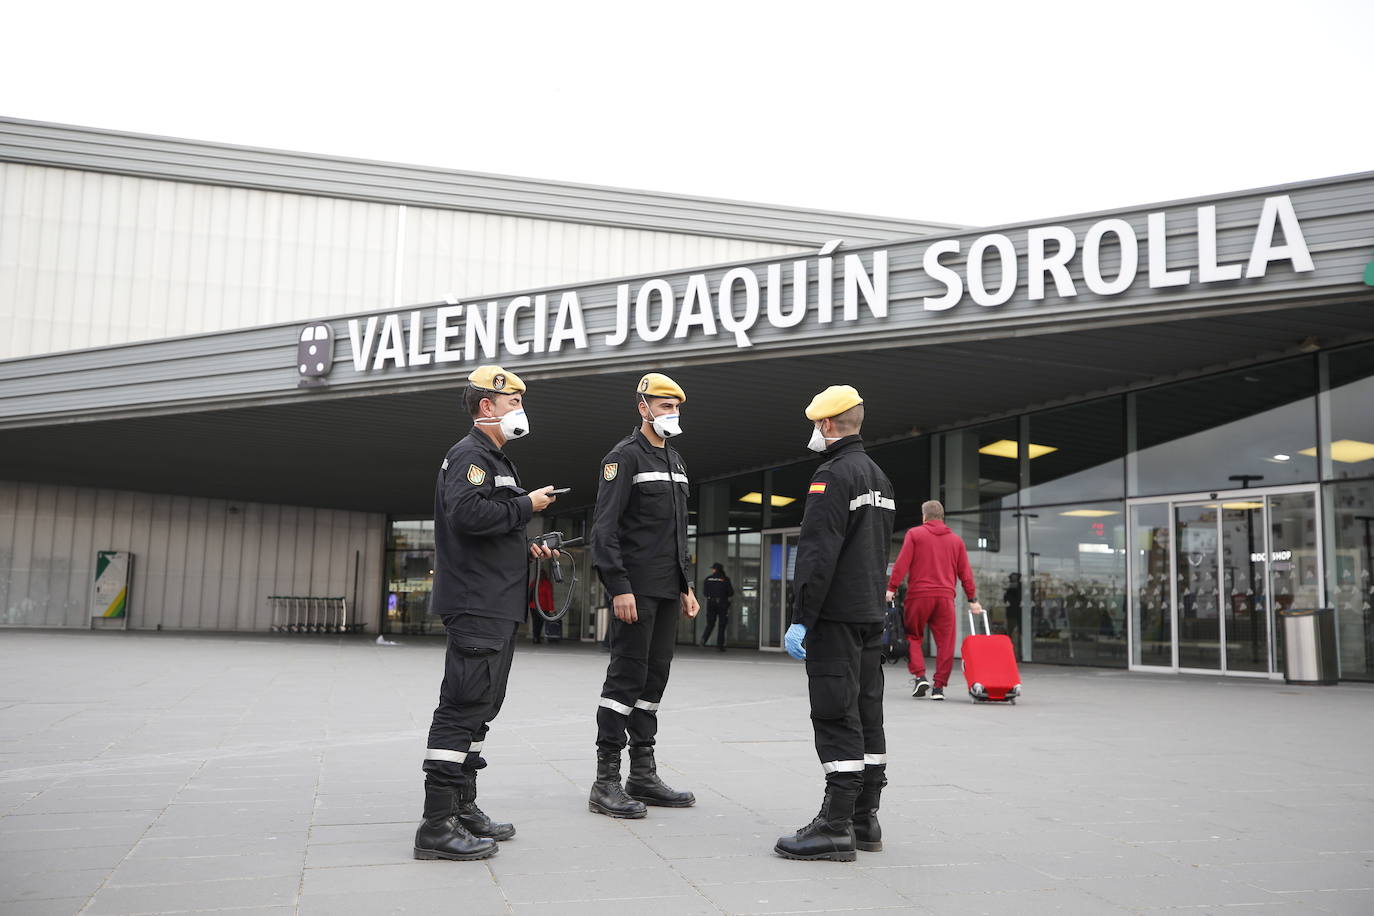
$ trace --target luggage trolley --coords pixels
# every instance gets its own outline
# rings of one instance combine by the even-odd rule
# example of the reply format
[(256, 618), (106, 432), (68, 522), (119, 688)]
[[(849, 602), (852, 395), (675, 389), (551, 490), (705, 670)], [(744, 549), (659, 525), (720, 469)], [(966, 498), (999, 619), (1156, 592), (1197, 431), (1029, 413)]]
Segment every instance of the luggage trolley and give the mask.
[(271, 632), (288, 633), (331, 633), (340, 634), (361, 632), (365, 625), (360, 622), (350, 622), (346, 597), (320, 596), (287, 596), (275, 595), (267, 598), (272, 610), (272, 621), (269, 628)]

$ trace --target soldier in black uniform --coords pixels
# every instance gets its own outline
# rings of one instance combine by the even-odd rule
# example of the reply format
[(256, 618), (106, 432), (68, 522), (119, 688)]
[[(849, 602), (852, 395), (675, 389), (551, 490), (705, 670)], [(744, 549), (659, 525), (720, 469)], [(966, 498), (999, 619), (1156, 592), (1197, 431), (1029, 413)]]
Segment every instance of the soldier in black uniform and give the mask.
[(825, 798), (818, 816), (794, 835), (780, 838), (774, 850), (785, 858), (854, 861), (857, 850), (880, 851), (881, 834), (876, 815), (886, 772), (881, 645), (888, 554), (895, 517), (895, 497), (890, 481), (866, 453), (859, 435), (864, 411), (862, 398), (852, 386), (832, 386), (813, 399), (805, 415), (816, 424), (809, 447), (825, 455), (809, 486), (798, 543), (794, 617), (784, 641), (789, 654), (805, 660), (816, 749), (825, 775)]
[(529, 556), (549, 557), (548, 548), (528, 544), (524, 530), (531, 517), (554, 501), (550, 486), (529, 493), (522, 489), (514, 466), (502, 449), (508, 440), (526, 435), (530, 427), (523, 408), (524, 383), (517, 376), (497, 366), (481, 366), (469, 376), (463, 402), (473, 421), (473, 430), (450, 449), (440, 467), (435, 494), (435, 572), (429, 612), (441, 616), (447, 633), (445, 673), (431, 727), (424, 763), (426, 797), (423, 820), (415, 837), (414, 856), (418, 859), (478, 860), (496, 854), (498, 842), (515, 834), (513, 825), (492, 822), (476, 804), (476, 772), (487, 765), (481, 755), (489, 724), (501, 710), (511, 665), (516, 627), (525, 616)]
[[(592, 563), (611, 597), (614, 614), (610, 630), (610, 659), (597, 713), (597, 775), (589, 797), (589, 810), (613, 817), (638, 818), (646, 816), (645, 804), (684, 808), (695, 804), (694, 794), (666, 787), (657, 774), (654, 753), (658, 709), (669, 677), (679, 612), (695, 618), (699, 607), (693, 589), (687, 538), (688, 479), (681, 456), (665, 440), (681, 433), (679, 411), (686, 398), (682, 388), (664, 374), (650, 373), (640, 380), (636, 396), (641, 427), (615, 445), (603, 461), (591, 538)], [(629, 734), (631, 772), (622, 788), (619, 767)]]
[(718, 562), (711, 565), (712, 573), (704, 580), (703, 589), (706, 598), (707, 624), (702, 640), (703, 647), (709, 643), (714, 627), (716, 632), (718, 651), (725, 651), (725, 633), (729, 609), (734, 589), (729, 577), (725, 574), (723, 565)]

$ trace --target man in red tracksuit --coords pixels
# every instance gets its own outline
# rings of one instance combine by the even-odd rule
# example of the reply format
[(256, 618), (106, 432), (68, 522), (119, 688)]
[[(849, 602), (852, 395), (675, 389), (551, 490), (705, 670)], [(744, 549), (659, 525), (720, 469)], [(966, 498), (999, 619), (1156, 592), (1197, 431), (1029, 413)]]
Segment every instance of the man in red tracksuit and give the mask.
[[(976, 599), (976, 590), (965, 545), (944, 523), (944, 508), (940, 502), (932, 500), (922, 504), (923, 524), (908, 531), (890, 577), (885, 597), (891, 602), (897, 589), (910, 575), (910, 582), (904, 604), (904, 622), (909, 643), (908, 668), (914, 679), (912, 697), (922, 697), (929, 693), (931, 700), (942, 700), (952, 670), (955, 633), (955, 583), (961, 582), (972, 613), (983, 613)], [(936, 644), (937, 657), (934, 686), (926, 679), (923, 638), (928, 626)]]

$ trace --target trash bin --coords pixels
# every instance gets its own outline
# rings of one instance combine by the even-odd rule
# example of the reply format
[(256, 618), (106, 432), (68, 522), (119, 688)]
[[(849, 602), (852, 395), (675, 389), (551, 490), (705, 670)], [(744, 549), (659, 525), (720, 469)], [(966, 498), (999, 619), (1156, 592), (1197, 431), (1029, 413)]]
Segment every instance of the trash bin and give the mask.
[(1330, 608), (1280, 610), (1285, 646), (1285, 681), (1290, 684), (1309, 685), (1333, 685), (1337, 683), (1337, 655), (1334, 611)]

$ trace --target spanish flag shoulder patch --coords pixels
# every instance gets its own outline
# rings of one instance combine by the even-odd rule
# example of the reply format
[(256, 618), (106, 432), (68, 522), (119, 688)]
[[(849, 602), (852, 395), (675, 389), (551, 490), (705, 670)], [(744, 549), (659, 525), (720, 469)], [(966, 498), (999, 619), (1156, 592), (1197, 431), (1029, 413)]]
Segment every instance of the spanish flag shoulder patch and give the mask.
[(827, 486), (827, 482), (821, 481), (810, 483), (808, 494), (823, 494), (826, 490)]

